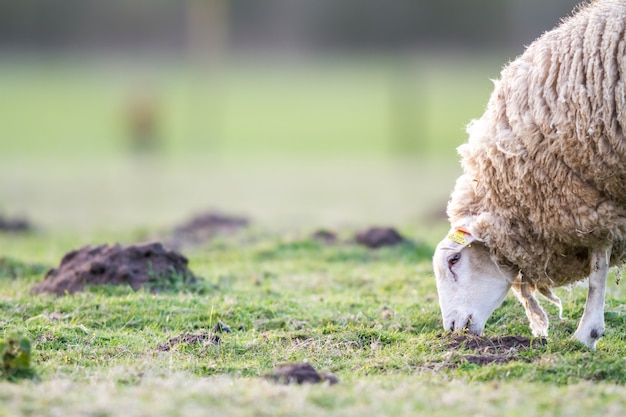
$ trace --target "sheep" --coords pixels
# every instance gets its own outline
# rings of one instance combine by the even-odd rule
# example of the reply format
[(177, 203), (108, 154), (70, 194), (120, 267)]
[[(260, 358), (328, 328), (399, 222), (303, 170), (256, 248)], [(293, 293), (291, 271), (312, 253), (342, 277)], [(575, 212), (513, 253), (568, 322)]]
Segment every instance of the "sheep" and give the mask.
[(458, 178), (446, 209), (452, 230), (436, 247), (433, 264), (444, 329), (455, 331), (465, 329), (474, 334), (482, 335), (487, 320), (511, 288), (524, 307), (533, 335), (544, 338), (548, 333), (549, 319), (534, 295), (538, 292), (562, 309), (560, 300), (551, 289), (589, 278), (589, 287), (583, 315), (573, 337), (593, 350), (604, 331), (604, 301), (608, 269), (626, 262), (626, 91), (626, 2), (622, 0), (597, 0), (580, 7), (554, 29), (545, 33), (527, 47), (524, 53), (504, 67), (481, 118), (468, 124), (469, 141), (458, 148), (464, 173)]

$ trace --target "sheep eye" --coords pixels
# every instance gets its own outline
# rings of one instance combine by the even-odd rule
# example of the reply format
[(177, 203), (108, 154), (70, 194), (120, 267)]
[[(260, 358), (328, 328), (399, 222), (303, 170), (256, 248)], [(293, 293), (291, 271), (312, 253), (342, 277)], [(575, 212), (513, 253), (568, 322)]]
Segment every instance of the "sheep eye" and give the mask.
[(460, 253), (456, 253), (455, 255), (448, 259), (448, 263), (450, 267), (456, 264), (461, 258), (461, 257)]

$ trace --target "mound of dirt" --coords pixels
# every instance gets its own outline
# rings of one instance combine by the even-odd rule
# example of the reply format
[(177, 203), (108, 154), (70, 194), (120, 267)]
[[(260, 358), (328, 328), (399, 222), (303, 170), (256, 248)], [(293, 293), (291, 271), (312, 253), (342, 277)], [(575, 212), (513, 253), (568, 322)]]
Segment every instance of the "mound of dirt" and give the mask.
[(332, 231), (324, 229), (320, 229), (311, 234), (311, 239), (325, 244), (330, 245), (334, 244), (338, 242), (338, 238), (336, 233)]
[(62, 259), (59, 267), (51, 269), (47, 272), (43, 281), (35, 285), (32, 290), (36, 293), (47, 292), (62, 295), (83, 291), (86, 285), (128, 285), (135, 290), (146, 287), (153, 291), (158, 291), (170, 288), (175, 284), (181, 284), (186, 285), (195, 283), (197, 279), (187, 266), (188, 260), (179, 253), (166, 250), (161, 243), (156, 242), (137, 245), (124, 246), (118, 245), (112, 246), (104, 245), (93, 248), (89, 246), (67, 253)]
[(171, 236), (168, 240), (168, 245), (172, 247), (179, 248), (183, 246), (198, 245), (202, 244), (217, 236), (233, 234), (249, 226), (249, 220), (243, 217), (233, 216), (212, 212), (208, 212), (197, 215), (187, 222), (173, 229)]
[(32, 226), (26, 219), (18, 218), (7, 218), (0, 215), (0, 232), (17, 233), (22, 233), (27, 232), (32, 230)]
[(327, 382), (331, 385), (338, 383), (338, 378), (334, 375), (330, 373), (319, 373), (313, 366), (306, 362), (299, 363), (285, 364), (276, 367), (270, 374), (266, 375), (266, 378), (275, 382), (285, 384), (298, 384), (309, 383), (313, 384)]
[(501, 336), (489, 338), (484, 336), (478, 336), (467, 334), (455, 334), (451, 340), (447, 343), (447, 347), (456, 350), (468, 350), (475, 351), (477, 354), (467, 354), (460, 356), (468, 362), (479, 365), (483, 365), (495, 363), (500, 364), (520, 359), (517, 354), (518, 352), (532, 347), (545, 345), (547, 339), (531, 339), (520, 336)]
[(375, 249), (386, 246), (393, 246), (405, 242), (406, 240), (396, 229), (389, 227), (373, 227), (357, 233), (355, 237), (356, 242), (367, 247)]
[(180, 344), (191, 345), (199, 344), (201, 343), (205, 345), (215, 345), (220, 344), (221, 340), (219, 336), (214, 334), (202, 334), (198, 335), (194, 334), (182, 334), (170, 339), (168, 342), (161, 344), (156, 347), (156, 350), (161, 351), (169, 351), (175, 346)]

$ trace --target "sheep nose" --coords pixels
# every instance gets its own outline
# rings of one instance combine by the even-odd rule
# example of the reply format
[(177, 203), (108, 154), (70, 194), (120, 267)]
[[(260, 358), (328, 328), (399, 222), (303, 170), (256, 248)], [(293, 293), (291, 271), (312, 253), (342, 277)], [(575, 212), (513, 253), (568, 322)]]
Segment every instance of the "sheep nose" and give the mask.
[(449, 328), (450, 331), (460, 331), (464, 330), (471, 329), (472, 317), (471, 313), (469, 316), (460, 315), (456, 318), (451, 321)]

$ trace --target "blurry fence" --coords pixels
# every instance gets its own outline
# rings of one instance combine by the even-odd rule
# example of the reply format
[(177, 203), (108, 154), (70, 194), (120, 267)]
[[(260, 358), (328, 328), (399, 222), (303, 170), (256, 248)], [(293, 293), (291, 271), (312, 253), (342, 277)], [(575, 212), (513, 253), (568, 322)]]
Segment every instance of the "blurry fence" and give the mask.
[[(69, 62), (61, 71), (50, 71), (49, 60), (43, 72), (28, 72), (18, 67), (0, 72), (0, 112), (6, 120), (0, 126), (0, 143), (5, 151), (26, 146), (43, 151), (47, 147), (89, 147), (120, 135), (117, 128), (105, 120), (119, 114), (135, 149), (150, 149), (160, 143), (201, 145), (213, 152), (220, 150), (271, 151), (275, 150), (386, 151), (403, 154), (441, 151), (453, 156), (453, 147), (464, 139), (463, 125), (481, 112), (491, 86), (488, 80), (506, 59), (520, 53), (524, 45), (569, 13), (577, 0), (143, 0), (0, 0), (0, 64), (11, 63), (14, 56), (126, 55), (132, 59), (157, 56), (167, 59), (146, 65), (123, 86), (115, 78), (81, 77), (81, 69)], [(340, 56), (349, 63), (336, 69), (316, 62), (311, 68), (288, 69), (266, 66), (280, 56)], [(220, 64), (240, 55), (261, 58), (259, 68), (220, 68)], [(162, 62), (193, 63), (191, 73), (159, 74)], [(463, 59), (435, 62), (434, 66), (425, 61), (442, 51), (460, 53)], [(501, 58), (493, 65), (479, 61), (496, 50)], [(31, 123), (31, 114), (37, 114), (38, 124)]]
[(179, 51), (188, 47), (198, 48), (198, 39), (215, 46), (222, 43), (233, 49), (270, 48), (303, 52), (338, 49), (392, 49), (431, 46), (468, 46), (484, 48), (504, 48), (527, 43), (547, 28), (554, 26), (560, 16), (568, 14), (577, 0), (274, 0), (0, 0), (0, 46), (4, 49), (68, 49), (93, 48), (126, 49), (141, 46), (160, 50)]

